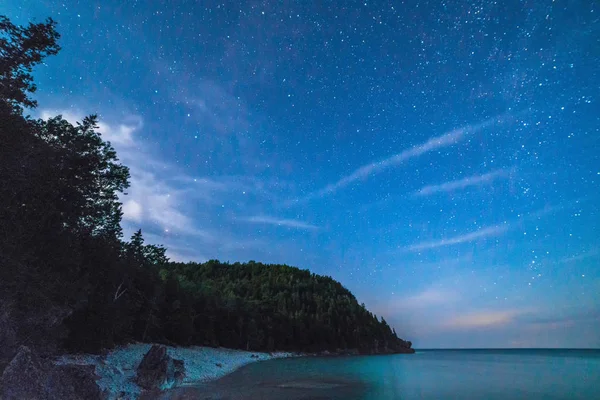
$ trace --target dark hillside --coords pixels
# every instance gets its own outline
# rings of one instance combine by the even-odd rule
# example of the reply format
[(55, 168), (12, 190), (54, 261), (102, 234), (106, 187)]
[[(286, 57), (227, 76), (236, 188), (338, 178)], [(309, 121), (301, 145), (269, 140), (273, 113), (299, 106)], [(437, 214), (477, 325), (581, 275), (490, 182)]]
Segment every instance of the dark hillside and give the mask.
[(355, 349), (363, 353), (402, 352), (410, 349), (410, 343), (399, 339), (383, 318), (380, 320), (358, 303), (355, 297), (338, 282), (329, 277), (319, 276), (308, 271), (285, 265), (267, 265), (255, 262), (227, 264), (212, 260), (205, 263), (170, 264), (169, 268), (163, 270), (162, 274), (172, 274), (187, 291), (194, 294), (194, 301), (203, 304), (197, 308), (207, 310), (197, 321), (200, 331), (199, 340), (228, 347), (256, 349), (275, 349), (313, 351)]

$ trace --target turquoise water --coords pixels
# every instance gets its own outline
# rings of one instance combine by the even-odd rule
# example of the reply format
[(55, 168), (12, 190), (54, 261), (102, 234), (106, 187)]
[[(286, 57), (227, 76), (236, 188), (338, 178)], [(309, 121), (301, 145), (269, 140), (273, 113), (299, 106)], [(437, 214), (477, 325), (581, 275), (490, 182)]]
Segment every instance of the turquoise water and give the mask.
[[(338, 399), (553, 399), (600, 399), (600, 351), (592, 350), (431, 350), (409, 355), (326, 358), (303, 358), (275, 360), (249, 365), (204, 389), (202, 393), (224, 393), (213, 398), (275, 398)], [(218, 391), (228, 388), (228, 393)]]

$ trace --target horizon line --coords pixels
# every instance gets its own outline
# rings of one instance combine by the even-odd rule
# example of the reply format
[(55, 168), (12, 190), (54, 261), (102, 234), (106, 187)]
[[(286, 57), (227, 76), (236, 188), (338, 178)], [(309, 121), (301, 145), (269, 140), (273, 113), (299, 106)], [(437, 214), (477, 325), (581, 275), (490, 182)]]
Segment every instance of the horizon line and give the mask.
[(416, 351), (437, 351), (441, 350), (446, 351), (478, 350), (589, 350), (600, 351), (600, 347), (592, 348), (594, 347), (488, 347), (472, 347), (474, 348), (466, 347), (459, 347), (425, 348), (412, 348)]

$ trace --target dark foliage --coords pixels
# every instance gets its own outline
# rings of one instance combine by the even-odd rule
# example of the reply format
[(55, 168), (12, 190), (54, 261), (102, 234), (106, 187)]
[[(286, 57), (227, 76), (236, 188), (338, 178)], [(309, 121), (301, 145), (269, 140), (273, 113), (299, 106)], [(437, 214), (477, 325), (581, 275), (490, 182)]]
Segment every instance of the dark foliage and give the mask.
[(34, 93), (36, 89), (31, 73), (33, 66), (41, 62), (46, 56), (57, 54), (60, 49), (56, 41), (61, 37), (56, 30), (56, 24), (51, 18), (44, 22), (35, 24), (31, 23), (26, 27), (15, 26), (6, 16), (0, 16), (0, 99), (9, 105), (16, 112), (22, 111), (22, 106), (31, 107), (36, 106), (36, 102), (29, 97), (29, 93)]
[[(176, 313), (170, 313), (177, 318), (179, 325), (189, 324), (192, 342), (255, 350), (271, 350), (275, 349), (312, 351), (356, 349), (363, 353), (400, 352), (410, 348), (410, 344), (398, 338), (382, 317), (381, 321), (358, 303), (354, 296), (338, 282), (329, 277), (320, 276), (308, 271), (284, 265), (267, 265), (255, 262), (227, 264), (212, 260), (205, 263), (170, 263), (160, 274), (178, 282), (185, 293), (189, 293), (192, 306), (182, 310), (183, 303), (176, 297)], [(167, 305), (171, 300), (166, 297)]]
[(92, 115), (75, 127), (58, 116), (48, 121), (35, 120), (23, 115), (24, 108), (36, 105), (28, 96), (35, 90), (30, 73), (32, 67), (45, 57), (58, 52), (57, 35), (52, 21), (39, 24), (30, 24), (27, 28), (15, 27), (4, 16), (0, 19), (0, 182), (0, 295), (7, 320), (12, 321), (17, 336), (24, 345), (28, 343), (48, 347), (67, 334), (63, 321), (74, 309), (89, 301), (89, 294), (96, 282), (96, 275), (107, 273), (100, 266), (103, 261), (112, 263), (111, 253), (118, 262), (121, 245), (119, 241), (121, 213), (117, 195), (128, 185), (128, 169), (117, 162), (116, 152), (95, 133), (96, 118)]
[[(133, 340), (182, 345), (201, 344), (258, 350), (292, 350), (311, 351), (353, 349), (366, 353), (410, 351), (410, 342), (401, 341), (383, 319), (379, 320), (358, 303), (352, 294), (333, 279), (284, 265), (265, 265), (253, 262), (229, 265), (216, 261), (182, 264), (168, 262), (164, 247), (145, 244), (140, 230), (127, 243), (121, 240), (121, 206), (118, 195), (128, 186), (129, 170), (120, 163), (114, 150), (96, 131), (97, 118), (93, 115), (74, 125), (58, 116), (45, 121), (24, 116), (24, 110), (36, 104), (29, 96), (35, 89), (30, 73), (33, 66), (59, 50), (54, 21), (17, 28), (5, 16), (0, 18), (0, 187), (0, 320), (5, 328), (0, 334), (0, 341), (10, 342), (11, 348), (24, 344), (45, 352), (57, 351), (57, 343), (75, 351), (96, 351)], [(3, 347), (3, 357), (10, 353)]]

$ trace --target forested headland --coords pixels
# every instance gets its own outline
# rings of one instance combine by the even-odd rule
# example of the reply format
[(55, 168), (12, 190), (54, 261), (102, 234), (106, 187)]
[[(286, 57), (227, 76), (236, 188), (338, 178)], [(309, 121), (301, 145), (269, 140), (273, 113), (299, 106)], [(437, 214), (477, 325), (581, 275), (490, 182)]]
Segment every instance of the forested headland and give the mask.
[(0, 18), (0, 362), (10, 359), (20, 344), (27, 345), (43, 353), (66, 351), (94, 352), (132, 341), (154, 342), (175, 345), (204, 345), (256, 350), (280, 350), (310, 352), (349, 351), (369, 354), (376, 353), (412, 352), (411, 343), (398, 338), (394, 329), (359, 304), (354, 296), (337, 281), (286, 265), (267, 265), (255, 262), (228, 264), (213, 260), (203, 263), (175, 263), (168, 260), (165, 247), (145, 244), (140, 230), (128, 240), (122, 238), (120, 197), (129, 186), (129, 169), (120, 162), (114, 149), (97, 131), (97, 116), (91, 115), (75, 125), (59, 116), (44, 120), (29, 115), (37, 105), (32, 96), (36, 89), (32, 68), (59, 51), (59, 35), (53, 20), (18, 27), (5, 17)]

